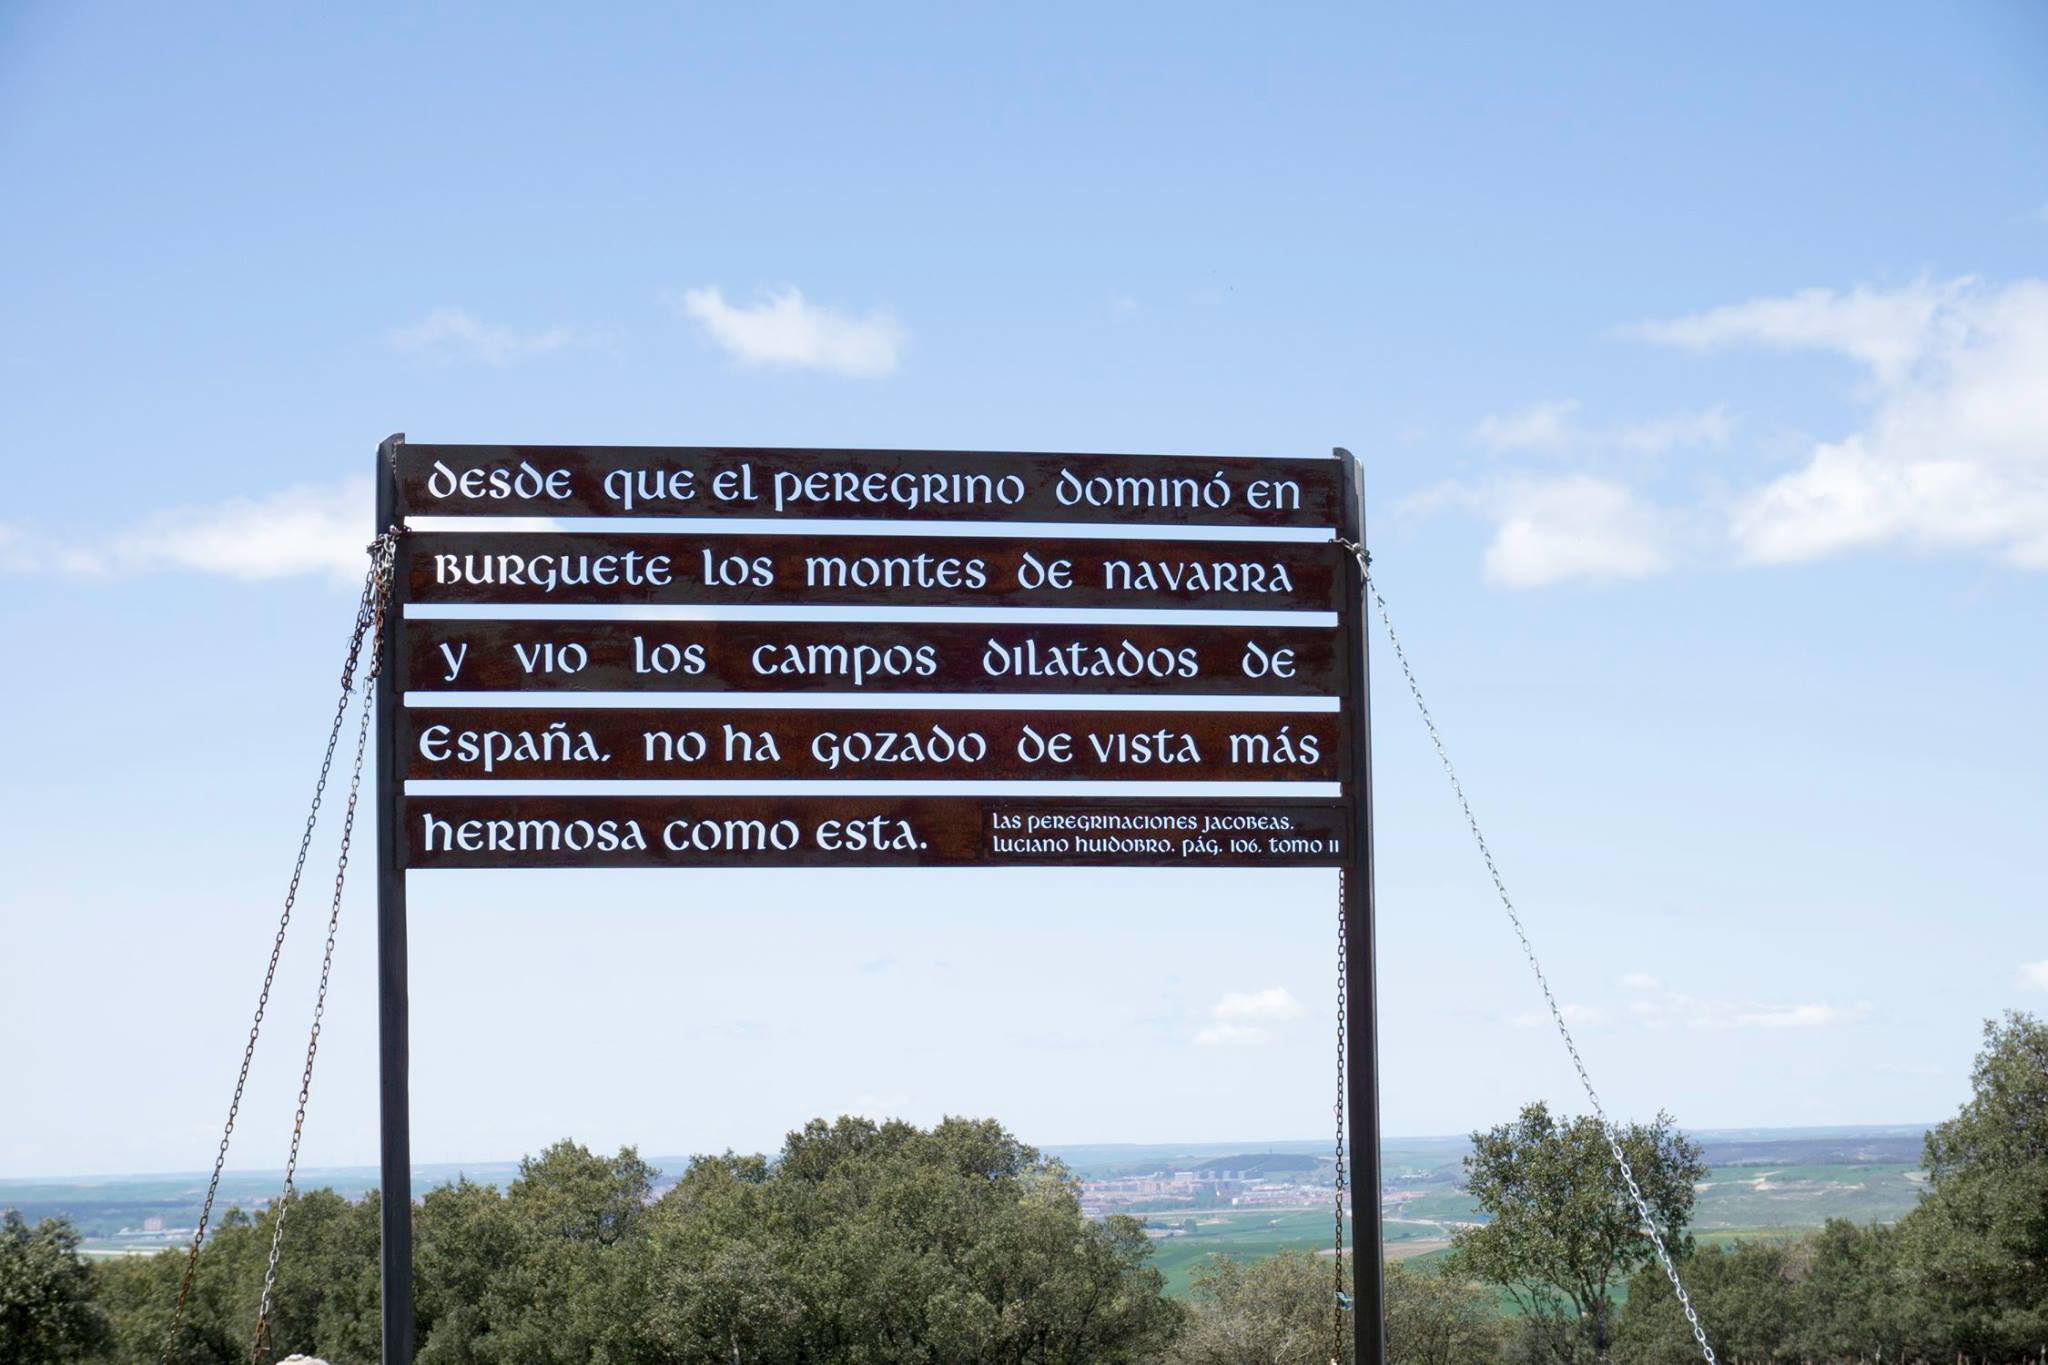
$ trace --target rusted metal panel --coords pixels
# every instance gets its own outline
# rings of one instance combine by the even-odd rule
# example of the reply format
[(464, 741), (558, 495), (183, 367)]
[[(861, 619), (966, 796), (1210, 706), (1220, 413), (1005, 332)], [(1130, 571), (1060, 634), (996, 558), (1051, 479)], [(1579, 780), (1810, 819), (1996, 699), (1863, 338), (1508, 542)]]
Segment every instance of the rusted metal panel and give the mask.
[(710, 604), (729, 605), (1009, 606), (1303, 610), (1337, 611), (1342, 551), (1333, 542), (1135, 541), (1120, 539), (849, 535), (518, 533), (417, 533), (409, 538), (406, 600), (418, 603)]
[(540, 867), (602, 868), (1111, 865), (1235, 867), (1337, 866), (1349, 858), (1349, 807), (1337, 801), (1271, 800), (1246, 801), (827, 796), (751, 797), (410, 796), (404, 798), (406, 866), (413, 869)]
[(402, 716), (401, 743), (408, 779), (797, 780), (1340, 781), (1345, 767), (1337, 712), (807, 709), (662, 709), (465, 707), (408, 709)]
[(1264, 459), (1248, 457), (778, 448), (404, 445), (396, 451), (403, 514), (410, 516), (652, 516), (1310, 527), (1335, 526), (1340, 512), (1339, 465), (1335, 459)]
[(1045, 693), (1325, 696), (1344, 686), (1342, 636), (1333, 628), (1313, 626), (1215, 626), (731, 621), (671, 622), (410, 619), (406, 624), (400, 683), (409, 692), (571, 691)]

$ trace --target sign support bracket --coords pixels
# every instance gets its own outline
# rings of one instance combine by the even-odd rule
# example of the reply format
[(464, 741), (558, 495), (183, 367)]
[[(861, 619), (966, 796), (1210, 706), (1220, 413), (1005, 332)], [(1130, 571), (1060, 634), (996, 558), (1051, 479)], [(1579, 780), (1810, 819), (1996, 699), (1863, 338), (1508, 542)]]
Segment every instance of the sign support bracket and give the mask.
[[(411, 1171), (409, 1109), (409, 1013), (407, 943), (407, 878), (400, 861), (399, 803), (403, 785), (401, 756), (397, 746), (399, 713), (404, 693), (399, 636), (404, 629), (403, 594), (394, 593), (379, 641), (382, 686), (375, 699), (376, 745), (377, 914), (380, 1152), (381, 1351), (383, 1365), (411, 1365), (414, 1355)], [(396, 455), (405, 438), (401, 432), (384, 440), (376, 455), (376, 534), (402, 526)], [(401, 537), (396, 579), (403, 582), (405, 548)]]

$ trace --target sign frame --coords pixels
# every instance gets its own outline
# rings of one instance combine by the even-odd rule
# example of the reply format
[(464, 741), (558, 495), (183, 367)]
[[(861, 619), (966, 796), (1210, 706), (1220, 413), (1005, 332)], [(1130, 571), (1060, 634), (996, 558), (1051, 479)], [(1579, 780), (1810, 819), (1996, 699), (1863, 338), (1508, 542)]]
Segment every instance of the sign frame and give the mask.
[[(1383, 1258), (1377, 1047), (1375, 904), (1368, 636), (1365, 609), (1365, 507), (1362, 465), (1347, 449), (1333, 449), (1336, 542), (1342, 547), (1337, 631), (1342, 793), (1352, 822), (1348, 850), (1338, 872), (1346, 950), (1339, 966), (1347, 995), (1345, 1111), (1353, 1222), (1353, 1331), (1358, 1365), (1385, 1365)], [(411, 763), (401, 743), (412, 731), (403, 721), (410, 563), (403, 543), (378, 646), (379, 689), (375, 701), (380, 1215), (381, 1348), (384, 1365), (411, 1365), (415, 1354), (409, 1064), (408, 884), (405, 782)], [(559, 456), (579, 464), (621, 455), (646, 466), (670, 457), (716, 469), (750, 457), (838, 460), (880, 457), (906, 471), (950, 468), (968, 452), (691, 448), (434, 446), (415, 449), (481, 459)], [(398, 458), (406, 438), (399, 432), (378, 445), (375, 472), (375, 532), (400, 529), (409, 515), (589, 515), (593, 512), (545, 506), (418, 507), (402, 481)], [(1066, 461), (1093, 477), (1112, 477), (1120, 467), (1157, 471), (1193, 457), (1029, 454), (993, 451), (974, 456), (1031, 462)], [(1183, 468), (1210, 467), (1243, 476), (1263, 466), (1275, 472), (1328, 466), (1317, 460), (1264, 461), (1219, 457)], [(974, 517), (955, 507), (928, 514), (933, 520), (1129, 521), (1082, 506), (1067, 516)], [(1172, 525), (1272, 526), (1279, 520), (1245, 515), (1219, 521), (1195, 508), (1190, 515), (1154, 518)], [(915, 512), (841, 511), (782, 512), (804, 520), (847, 517), (921, 520)], [(699, 508), (683, 515), (746, 516), (748, 512)], [(990, 804), (1029, 805), (1029, 798), (983, 798)], [(1182, 796), (1138, 804), (1200, 804)], [(1327, 490), (1309, 489), (1307, 497), (1327, 503)], [(1257, 800), (1258, 805), (1286, 806), (1286, 797)], [(629, 515), (676, 516), (670, 509)]]

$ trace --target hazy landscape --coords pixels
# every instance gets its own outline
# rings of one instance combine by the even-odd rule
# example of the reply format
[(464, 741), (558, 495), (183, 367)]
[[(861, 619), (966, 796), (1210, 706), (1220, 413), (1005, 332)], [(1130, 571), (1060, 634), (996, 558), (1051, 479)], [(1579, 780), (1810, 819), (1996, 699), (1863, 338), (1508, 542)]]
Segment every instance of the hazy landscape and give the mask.
[[(1331, 1240), (1329, 1143), (1309, 1140), (1254, 1143), (1053, 1145), (1046, 1148), (1083, 1182), (1084, 1208), (1141, 1216), (1155, 1242), (1155, 1259), (1175, 1293), (1185, 1291), (1192, 1268), (1214, 1253), (1258, 1258), (1285, 1248), (1325, 1249)], [(1707, 1130), (1692, 1134), (1703, 1146), (1712, 1172), (1700, 1187), (1692, 1227), (1702, 1242), (1786, 1237), (1834, 1218), (1887, 1223), (1901, 1218), (1919, 1199), (1922, 1127)], [(118, 1175), (38, 1180), (0, 1179), (0, 1208), (16, 1208), (29, 1220), (67, 1216), (84, 1235), (84, 1251), (99, 1256), (160, 1250), (187, 1240), (205, 1192), (206, 1174)], [(1389, 1258), (1410, 1258), (1440, 1253), (1455, 1228), (1481, 1217), (1462, 1187), (1461, 1163), (1469, 1142), (1461, 1137), (1390, 1138), (1383, 1148), (1383, 1224)], [(461, 1176), (502, 1187), (517, 1174), (517, 1162), (500, 1161), (416, 1166), (415, 1191)], [(273, 1199), (281, 1172), (250, 1171), (225, 1174), (218, 1203), (254, 1211)], [(301, 1189), (328, 1187), (353, 1200), (379, 1183), (373, 1167), (340, 1167), (302, 1171)], [(689, 1165), (686, 1156), (651, 1157), (669, 1185)], [(1149, 1183), (1169, 1187), (1153, 1194), (1130, 1188)]]

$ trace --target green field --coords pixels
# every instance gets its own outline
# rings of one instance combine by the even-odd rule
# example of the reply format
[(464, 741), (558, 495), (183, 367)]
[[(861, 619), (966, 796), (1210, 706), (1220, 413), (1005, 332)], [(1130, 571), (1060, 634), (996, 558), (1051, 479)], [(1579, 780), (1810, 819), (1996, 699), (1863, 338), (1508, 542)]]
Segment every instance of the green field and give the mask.
[[(1702, 1244), (1792, 1238), (1837, 1217), (1860, 1223), (1897, 1221), (1920, 1197), (1920, 1128), (1713, 1132), (1698, 1134), (1711, 1168), (1699, 1191), (1692, 1228)], [(1389, 1258), (1437, 1254), (1458, 1225), (1480, 1221), (1481, 1214), (1461, 1187), (1464, 1138), (1392, 1140), (1383, 1149), (1383, 1229)], [(1184, 1292), (1194, 1267), (1211, 1254), (1259, 1258), (1285, 1248), (1325, 1251), (1332, 1242), (1331, 1213), (1322, 1209), (1179, 1211), (1149, 1215), (1150, 1227), (1175, 1234), (1155, 1239), (1155, 1262), (1167, 1273), (1170, 1292)], [(1083, 1163), (1108, 1174), (1138, 1169), (1177, 1149), (1144, 1149), (1142, 1154), (1104, 1147), (1087, 1150)], [(1239, 1150), (1311, 1150), (1310, 1144), (1275, 1145)]]
[[(1154, 1239), (1154, 1264), (1165, 1273), (1169, 1294), (1185, 1294), (1194, 1268), (1215, 1254), (1258, 1259), (1287, 1248), (1330, 1249), (1333, 1238), (1331, 1210), (1263, 1210), (1256, 1212), (1218, 1211), (1153, 1220), (1173, 1228), (1175, 1234)], [(1183, 1223), (1195, 1224), (1188, 1231), (1179, 1231)]]
[[(1838, 1217), (1861, 1223), (1895, 1221), (1912, 1207), (1919, 1195), (1920, 1129), (1889, 1129), (1711, 1132), (1697, 1133), (1712, 1169), (1700, 1189), (1693, 1227), (1702, 1241), (1789, 1237)], [(160, 1249), (187, 1237), (206, 1185), (203, 1174), (30, 1181), (0, 1179), (0, 1207), (14, 1207), (30, 1218), (70, 1216), (94, 1253)], [(1193, 1268), (1208, 1256), (1222, 1254), (1257, 1258), (1288, 1247), (1321, 1251), (1332, 1243), (1329, 1208), (1225, 1208), (1177, 1208), (1149, 1214), (1157, 1260), (1174, 1292), (1184, 1292)], [(1392, 1139), (1383, 1147), (1384, 1229), (1390, 1255), (1429, 1254), (1479, 1214), (1461, 1187), (1465, 1138)], [(1047, 1150), (1079, 1175), (1098, 1179), (1157, 1169), (1191, 1169), (1205, 1161), (1261, 1153), (1325, 1155), (1326, 1141), (1074, 1146)], [(416, 1193), (460, 1174), (502, 1186), (517, 1169), (503, 1162), (418, 1168), (413, 1182)], [(303, 1171), (301, 1188), (331, 1187), (353, 1199), (376, 1184), (374, 1168)], [(229, 1173), (220, 1204), (259, 1204), (276, 1193), (278, 1173)], [(679, 1174), (687, 1159), (656, 1157), (655, 1165)]]

